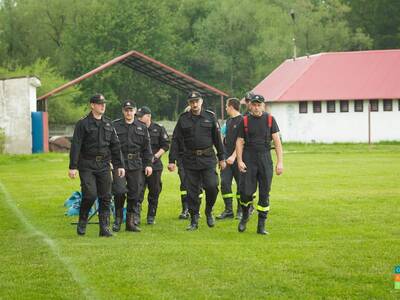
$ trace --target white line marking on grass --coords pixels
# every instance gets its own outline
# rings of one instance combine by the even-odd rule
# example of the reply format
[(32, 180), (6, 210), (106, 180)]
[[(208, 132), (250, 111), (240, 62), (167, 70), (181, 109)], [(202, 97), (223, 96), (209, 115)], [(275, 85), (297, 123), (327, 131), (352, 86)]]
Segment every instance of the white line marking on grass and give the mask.
[(5, 201), (8, 206), (19, 220), (31, 234), (39, 237), (50, 249), (53, 254), (61, 261), (64, 266), (72, 276), (73, 280), (77, 283), (82, 290), (87, 299), (101, 299), (90, 286), (87, 280), (83, 274), (74, 266), (71, 258), (62, 255), (59, 247), (56, 242), (44, 233), (36, 229), (29, 221), (17, 206), (15, 202), (2, 183), (0, 181), (0, 192), (4, 195)]

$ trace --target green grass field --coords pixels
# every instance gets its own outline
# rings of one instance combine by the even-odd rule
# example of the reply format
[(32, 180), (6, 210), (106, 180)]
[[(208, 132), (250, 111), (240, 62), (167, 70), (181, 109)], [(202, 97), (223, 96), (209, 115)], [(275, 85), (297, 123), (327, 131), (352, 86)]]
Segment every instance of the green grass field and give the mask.
[[(89, 225), (87, 235), (79, 238), (70, 223), (77, 218), (64, 216), (63, 202), (74, 191), (79, 189), (79, 181), (67, 179), (68, 155), (54, 154), (23, 156), (0, 156), (0, 299), (258, 299), (281, 298), (303, 299), (307, 298), (388, 299), (400, 298), (400, 290), (394, 290), (393, 269), (400, 262), (400, 143), (373, 145), (309, 145), (295, 144), (285, 145), (285, 172), (283, 176), (275, 176), (271, 196), (271, 210), (267, 224), (270, 236), (256, 235), (256, 216), (252, 217), (246, 233), (237, 233), (237, 220), (217, 222), (216, 227), (209, 229), (202, 217), (198, 232), (186, 232), (187, 221), (177, 220), (180, 209), (178, 174), (165, 171), (163, 175), (164, 188), (160, 201), (157, 224), (153, 226), (142, 225), (142, 233), (122, 232), (110, 239), (98, 238), (98, 225)], [(220, 213), (223, 206), (220, 195), (213, 213)]]

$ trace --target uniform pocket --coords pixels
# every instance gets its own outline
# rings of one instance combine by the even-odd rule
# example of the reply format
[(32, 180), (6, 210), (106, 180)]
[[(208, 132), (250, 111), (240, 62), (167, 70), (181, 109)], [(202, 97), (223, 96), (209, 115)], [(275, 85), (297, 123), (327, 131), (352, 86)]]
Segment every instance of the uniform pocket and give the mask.
[(140, 136), (144, 136), (145, 134), (143, 129), (139, 127), (135, 128), (135, 133)]
[(214, 125), (210, 122), (201, 122), (200, 125), (201, 127), (210, 128)]
[(105, 127), (104, 130), (104, 136), (106, 141), (111, 141), (112, 132), (112, 128), (108, 127)]
[(152, 145), (156, 144), (157, 146), (159, 143), (159, 132), (157, 131), (151, 131), (150, 134), (151, 141)]
[(182, 128), (182, 132), (185, 137), (190, 137), (192, 134), (192, 127), (193, 127), (191, 123), (187, 122), (182, 122), (181, 126)]

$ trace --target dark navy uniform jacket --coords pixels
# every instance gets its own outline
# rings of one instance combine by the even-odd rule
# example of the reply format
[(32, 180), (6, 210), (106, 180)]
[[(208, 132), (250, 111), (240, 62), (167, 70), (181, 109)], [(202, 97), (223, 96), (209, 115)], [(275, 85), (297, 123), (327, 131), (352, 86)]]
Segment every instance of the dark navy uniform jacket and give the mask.
[(75, 128), (71, 144), (69, 169), (90, 170), (101, 170), (106, 168), (110, 168), (110, 160), (116, 168), (123, 168), (124, 164), (121, 155), (121, 149), (120, 142), (110, 119), (104, 116), (99, 120), (95, 119), (91, 111), (87, 116), (78, 121)]
[(239, 115), (233, 118), (229, 118), (226, 122), (226, 135), (224, 139), (224, 144), (225, 154), (226, 158), (227, 158), (232, 155), (235, 150), (237, 137), (238, 135), (239, 126), (242, 121), (243, 117), (242, 115)]
[(124, 118), (113, 121), (114, 126), (121, 144), (121, 150), (124, 158), (125, 164), (125, 168), (128, 170), (135, 170), (152, 165), (152, 158), (153, 156), (151, 150), (149, 133), (147, 127), (143, 123), (136, 119), (130, 124), (126, 123)]
[(154, 158), (154, 154), (158, 152), (162, 148), (166, 153), (169, 149), (170, 144), (168, 135), (165, 128), (163, 126), (153, 122), (152, 121), (148, 129), (150, 135), (151, 143), (151, 147), (153, 155), (153, 170), (161, 170), (164, 168), (160, 159), (156, 159)]
[[(199, 116), (193, 115), (190, 111), (182, 113), (178, 120), (174, 131), (169, 158), (169, 163), (175, 163), (179, 157), (179, 153), (183, 153), (183, 167), (189, 169), (205, 169), (215, 167), (216, 159), (213, 147), (214, 146), (217, 151), (217, 156), (219, 161), (224, 160), (224, 152), (219, 125), (214, 113), (208, 110), (202, 110)], [(207, 150), (207, 149), (211, 151), (207, 151), (202, 155), (197, 155), (195, 150)]]

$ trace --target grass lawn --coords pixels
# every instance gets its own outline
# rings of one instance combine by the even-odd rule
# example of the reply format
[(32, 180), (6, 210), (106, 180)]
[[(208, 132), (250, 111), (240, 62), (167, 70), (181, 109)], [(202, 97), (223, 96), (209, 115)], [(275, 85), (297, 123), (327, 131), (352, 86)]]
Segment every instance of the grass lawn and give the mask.
[[(400, 290), (394, 290), (393, 274), (395, 265), (400, 265), (400, 143), (373, 145), (314, 145), (290, 144), (285, 146), (285, 174), (279, 177), (275, 176), (271, 196), (271, 210), (267, 224), (270, 236), (256, 235), (256, 216), (251, 217), (246, 233), (237, 233), (237, 220), (216, 222), (216, 228), (208, 229), (203, 216), (198, 232), (188, 232), (184, 230), (188, 222), (177, 219), (180, 209), (178, 173), (163, 172), (163, 187), (155, 226), (142, 225), (142, 233), (121, 232), (111, 239), (99, 238), (97, 225), (89, 225), (87, 235), (83, 237), (76, 236), (75, 227), (69, 224), (77, 218), (64, 216), (63, 202), (74, 191), (79, 189), (79, 181), (67, 179), (68, 156), (64, 154), (52, 154), (21, 156), (0, 156), (0, 299), (206, 299), (329, 298), (389, 299), (400, 298)], [(213, 213), (221, 213), (223, 206), (220, 195)]]

